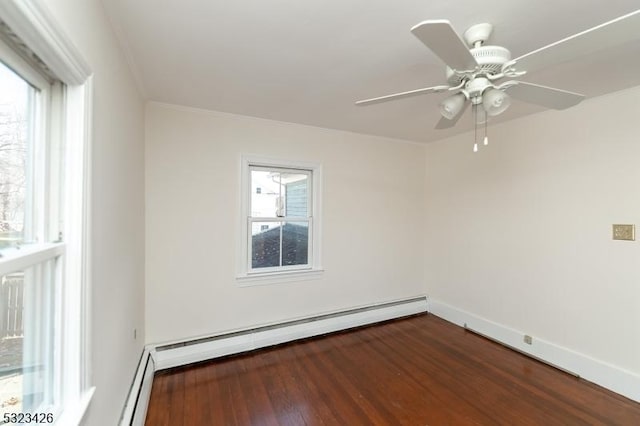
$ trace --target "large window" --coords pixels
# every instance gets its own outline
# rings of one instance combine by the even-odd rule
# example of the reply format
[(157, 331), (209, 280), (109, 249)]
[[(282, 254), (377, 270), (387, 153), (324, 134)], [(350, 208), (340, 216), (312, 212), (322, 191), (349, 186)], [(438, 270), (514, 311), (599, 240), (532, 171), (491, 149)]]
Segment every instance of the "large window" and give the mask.
[(60, 305), (56, 302), (61, 292), (61, 269), (65, 252), (59, 218), (62, 202), (59, 187), (62, 180), (59, 158), (59, 139), (50, 118), (61, 100), (59, 83), (49, 81), (14, 56), (7, 46), (2, 45), (0, 68), (0, 252), (2, 256), (0, 264), (0, 422), (5, 420), (5, 413), (39, 413), (55, 415), (60, 404), (59, 351), (62, 336), (56, 333), (61, 321)]
[(243, 246), (244, 262), (240, 275), (253, 276), (319, 270), (319, 193), (321, 174), (319, 165), (310, 164), (245, 158), (243, 169), (243, 199), (245, 203), (243, 208), (244, 236), (246, 242)]
[(67, 422), (76, 416), (69, 407), (77, 407), (87, 386), (83, 340), (84, 299), (82, 280), (81, 237), (84, 219), (82, 212), (83, 188), (82, 147), (68, 142), (81, 139), (67, 136), (79, 127), (73, 125), (84, 118), (83, 114), (69, 119), (69, 104), (85, 98), (78, 90), (70, 92), (35, 55), (25, 54), (26, 46), (16, 42), (13, 34), (7, 40), (11, 46), (0, 40), (0, 423), (48, 423)]

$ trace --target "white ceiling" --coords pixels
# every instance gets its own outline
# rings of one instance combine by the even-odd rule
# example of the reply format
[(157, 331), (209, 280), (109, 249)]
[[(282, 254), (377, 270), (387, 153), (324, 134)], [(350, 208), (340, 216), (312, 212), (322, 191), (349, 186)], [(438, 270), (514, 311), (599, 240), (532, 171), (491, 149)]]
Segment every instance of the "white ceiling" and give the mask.
[[(410, 33), (410, 27), (426, 19), (448, 19), (460, 34), (474, 23), (489, 22), (495, 26), (491, 43), (506, 46), (515, 57), (640, 8), (639, 0), (430, 0), (106, 0), (104, 5), (128, 57), (142, 91), (149, 100), (415, 141), (432, 141), (472, 129), (470, 116), (463, 117), (455, 128), (443, 131), (432, 129), (440, 117), (436, 105), (446, 94), (434, 94), (364, 107), (353, 106), (355, 100), (445, 83), (443, 63)], [(526, 81), (583, 93), (591, 97), (640, 84), (640, 27), (637, 40), (588, 58), (557, 65), (522, 78)], [(508, 111), (495, 119), (501, 121), (537, 112), (542, 108), (514, 101)]]

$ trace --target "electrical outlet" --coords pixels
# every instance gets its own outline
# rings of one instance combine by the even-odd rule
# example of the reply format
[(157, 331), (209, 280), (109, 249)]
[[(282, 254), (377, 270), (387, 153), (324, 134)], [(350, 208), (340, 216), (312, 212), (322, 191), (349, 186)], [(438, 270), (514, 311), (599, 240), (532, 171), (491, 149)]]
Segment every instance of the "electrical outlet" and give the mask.
[(137, 339), (137, 329), (134, 329), (133, 332), (133, 336), (134, 340)]
[(635, 225), (629, 224), (612, 224), (613, 232), (613, 240), (620, 240), (635, 241)]
[(524, 343), (531, 345), (532, 343), (532, 337), (528, 335), (524, 335)]

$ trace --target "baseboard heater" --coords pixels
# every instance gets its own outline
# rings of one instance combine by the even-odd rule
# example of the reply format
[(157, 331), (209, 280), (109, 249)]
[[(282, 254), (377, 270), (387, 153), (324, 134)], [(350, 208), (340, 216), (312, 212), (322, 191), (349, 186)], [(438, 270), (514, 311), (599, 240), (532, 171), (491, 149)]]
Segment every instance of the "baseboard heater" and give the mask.
[(427, 312), (427, 300), (425, 296), (367, 306), (279, 323), (272, 325), (263, 326), (170, 344), (155, 346), (153, 353), (156, 365), (156, 371), (203, 361), (223, 356), (244, 352), (301, 339), (320, 335), (410, 315)]
[(155, 364), (149, 348), (145, 347), (139, 361), (135, 376), (124, 407), (119, 424), (121, 426), (143, 426), (145, 421), (155, 369)]

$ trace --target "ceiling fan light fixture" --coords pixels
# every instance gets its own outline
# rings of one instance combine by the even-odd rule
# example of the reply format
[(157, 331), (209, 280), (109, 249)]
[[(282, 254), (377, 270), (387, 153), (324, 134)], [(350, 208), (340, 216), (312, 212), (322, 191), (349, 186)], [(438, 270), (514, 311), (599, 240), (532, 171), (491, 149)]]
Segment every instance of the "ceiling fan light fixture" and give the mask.
[(442, 116), (450, 120), (457, 116), (460, 112), (465, 104), (466, 98), (463, 93), (458, 93), (443, 100), (440, 104), (440, 112)]
[(503, 91), (498, 89), (490, 88), (483, 93), (483, 107), (486, 112), (488, 116), (494, 116), (498, 115), (502, 113), (510, 106), (511, 100), (510, 96)]

